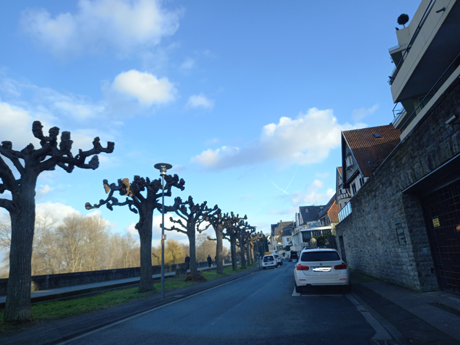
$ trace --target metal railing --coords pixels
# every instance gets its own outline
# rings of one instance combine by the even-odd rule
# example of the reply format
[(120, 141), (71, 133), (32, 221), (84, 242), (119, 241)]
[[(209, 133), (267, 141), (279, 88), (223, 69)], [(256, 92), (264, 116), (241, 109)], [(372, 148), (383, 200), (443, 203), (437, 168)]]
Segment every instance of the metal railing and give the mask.
[(402, 55), (401, 59), (398, 64), (389, 78), (389, 84), (392, 85), (402, 65), (418, 35), (421, 29), (433, 7), (436, 0), (431, 0), (415, 31), (410, 41)]
[[(456, 61), (460, 59), (460, 52), (453, 60), (442, 74), (431, 88), (425, 95), (411, 114), (411, 115), (406, 118), (404, 122), (400, 128), (402, 129), (406, 128), (406, 127), (412, 120), (426, 105), (429, 101), (436, 93), (439, 89), (441, 85), (445, 82), (445, 78), (444, 78), (446, 74), (452, 67), (456, 62)], [(439, 83), (440, 84), (439, 87), (437, 87)]]
[(340, 222), (350, 215), (352, 212), (351, 202), (348, 202), (340, 212), (338, 213), (339, 221)]

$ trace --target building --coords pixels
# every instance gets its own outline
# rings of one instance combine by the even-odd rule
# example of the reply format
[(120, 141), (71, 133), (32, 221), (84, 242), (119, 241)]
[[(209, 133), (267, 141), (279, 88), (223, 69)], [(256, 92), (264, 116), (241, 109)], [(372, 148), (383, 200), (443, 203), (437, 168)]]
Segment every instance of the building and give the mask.
[[(392, 98), (396, 105), (393, 123), (394, 128), (401, 131), (400, 141), (396, 146), (371, 174), (365, 184), (356, 189), (349, 202), (352, 211), (336, 226), (339, 249), (350, 267), (364, 272), (379, 279), (418, 291), (430, 291), (440, 289), (453, 292), (460, 292), (460, 41), (460, 0), (423, 0), (408, 26), (396, 32), (398, 45), (389, 51), (396, 67), (390, 78)], [(344, 183), (351, 183), (344, 173)]]
[(333, 223), (337, 223), (338, 221), (338, 217), (339, 207), (336, 201), (336, 194), (334, 194), (327, 204), (321, 211), (319, 215), (319, 221), (322, 227), (323, 226), (328, 226), (332, 224)]
[(311, 235), (311, 232), (307, 232), (305, 231), (314, 227), (318, 227), (322, 224), (320, 224), (319, 216), (325, 205), (321, 206), (301, 206), (295, 216), (296, 218), (294, 230), (292, 232), (292, 241), (293, 243), (292, 250), (299, 251), (308, 246), (311, 236), (306, 235), (307, 233)]
[(351, 195), (350, 194), (350, 189), (343, 186), (343, 177), (342, 170), (343, 170), (342, 166), (338, 166), (336, 170), (336, 201), (339, 207), (339, 211), (343, 209), (350, 199)]
[(397, 145), (400, 141), (400, 131), (395, 129), (391, 123), (390, 125), (351, 130), (342, 132), (342, 167), (343, 189), (351, 191), (352, 198), (364, 184), (376, 169)]

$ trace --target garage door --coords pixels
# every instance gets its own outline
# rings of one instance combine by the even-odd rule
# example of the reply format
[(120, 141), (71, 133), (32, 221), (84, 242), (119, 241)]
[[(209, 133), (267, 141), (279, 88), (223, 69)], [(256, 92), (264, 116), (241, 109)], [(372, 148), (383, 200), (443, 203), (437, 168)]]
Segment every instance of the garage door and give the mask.
[(460, 292), (460, 180), (439, 189), (424, 197), (422, 199), (426, 224), (438, 282), (440, 288), (447, 291)]

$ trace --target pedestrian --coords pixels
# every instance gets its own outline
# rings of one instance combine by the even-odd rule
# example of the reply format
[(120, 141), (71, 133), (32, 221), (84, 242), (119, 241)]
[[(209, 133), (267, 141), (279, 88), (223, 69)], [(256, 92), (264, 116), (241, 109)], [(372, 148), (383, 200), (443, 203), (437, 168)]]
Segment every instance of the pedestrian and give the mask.
[(209, 267), (211, 267), (212, 263), (212, 259), (209, 254), (207, 258), (208, 266)]
[(189, 255), (187, 254), (186, 253), (185, 262), (186, 269), (189, 269), (190, 259)]

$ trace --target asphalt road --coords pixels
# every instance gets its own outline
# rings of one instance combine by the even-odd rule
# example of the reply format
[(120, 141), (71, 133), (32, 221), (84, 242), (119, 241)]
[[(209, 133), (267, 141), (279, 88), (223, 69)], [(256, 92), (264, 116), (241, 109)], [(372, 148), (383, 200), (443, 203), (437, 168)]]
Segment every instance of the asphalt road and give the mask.
[(293, 275), (294, 263), (286, 263), (277, 269), (263, 270), (246, 277), (183, 299), (79, 337), (65, 344), (148, 344), (265, 344), (367, 344), (376, 333), (363, 315), (346, 295), (337, 290), (313, 291), (301, 294), (295, 293)]

